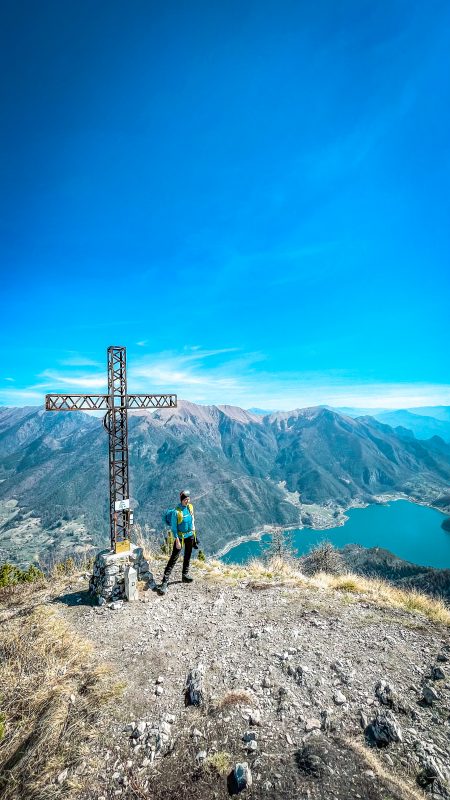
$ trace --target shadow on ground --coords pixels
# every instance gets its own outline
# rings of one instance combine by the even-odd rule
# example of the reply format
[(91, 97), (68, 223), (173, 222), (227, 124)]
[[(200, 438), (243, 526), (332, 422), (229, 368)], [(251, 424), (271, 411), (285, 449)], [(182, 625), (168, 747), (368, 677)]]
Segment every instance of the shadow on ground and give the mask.
[(52, 602), (55, 603), (60, 603), (69, 606), (88, 606), (92, 607), (98, 605), (92, 595), (86, 590), (79, 590), (81, 591), (69, 592), (55, 597)]

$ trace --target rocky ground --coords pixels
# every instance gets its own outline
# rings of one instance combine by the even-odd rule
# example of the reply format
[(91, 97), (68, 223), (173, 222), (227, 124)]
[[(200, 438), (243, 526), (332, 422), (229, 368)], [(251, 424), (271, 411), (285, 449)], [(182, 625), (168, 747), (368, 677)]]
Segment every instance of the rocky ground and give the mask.
[[(81, 768), (79, 778), (89, 779), (84, 798), (225, 798), (241, 789), (245, 798), (352, 798), (389, 800), (418, 797), (450, 798), (450, 628), (402, 610), (377, 607), (360, 596), (303, 586), (240, 580), (228, 584), (218, 572), (194, 569), (195, 583), (185, 586), (176, 572), (165, 598), (146, 588), (136, 604), (116, 604), (115, 608), (90, 606), (85, 579), (78, 579), (56, 601), (60, 612), (80, 634), (94, 641), (102, 659), (110, 662), (126, 684), (122, 699), (104, 715), (92, 758), (98, 765), (94, 773), (88, 761)], [(156, 577), (160, 577), (163, 563), (152, 564)], [(191, 671), (191, 692), (186, 694), (186, 681)], [(68, 773), (61, 780), (75, 778)]]

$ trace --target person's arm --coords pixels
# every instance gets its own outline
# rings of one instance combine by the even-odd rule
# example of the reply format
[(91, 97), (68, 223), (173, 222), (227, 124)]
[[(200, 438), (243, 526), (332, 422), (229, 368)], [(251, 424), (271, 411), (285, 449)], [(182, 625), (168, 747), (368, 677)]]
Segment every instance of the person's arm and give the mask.
[(172, 515), (172, 521), (171, 526), (172, 532), (174, 536), (176, 548), (178, 549), (181, 547), (181, 542), (179, 537), (178, 528), (178, 517), (176, 509), (174, 509)]

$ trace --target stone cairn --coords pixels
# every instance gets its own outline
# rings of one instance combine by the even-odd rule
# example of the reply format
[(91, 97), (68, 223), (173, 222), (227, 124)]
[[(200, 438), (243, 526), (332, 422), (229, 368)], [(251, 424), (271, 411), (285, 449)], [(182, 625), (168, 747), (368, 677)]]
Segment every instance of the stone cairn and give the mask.
[(93, 568), (93, 574), (90, 580), (89, 592), (96, 597), (99, 605), (120, 601), (124, 599), (133, 600), (137, 599), (136, 581), (146, 581), (149, 586), (153, 586), (153, 577), (150, 571), (148, 562), (144, 556), (143, 548), (132, 544), (130, 551), (123, 553), (115, 553), (110, 550), (104, 550), (97, 554)]

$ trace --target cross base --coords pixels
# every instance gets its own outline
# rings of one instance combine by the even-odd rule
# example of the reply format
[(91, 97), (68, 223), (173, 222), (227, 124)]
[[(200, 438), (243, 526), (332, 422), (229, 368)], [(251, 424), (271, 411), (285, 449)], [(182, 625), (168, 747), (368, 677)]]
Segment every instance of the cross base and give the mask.
[(131, 552), (131, 545), (130, 540), (126, 539), (122, 540), (124, 541), (116, 541), (115, 543), (114, 550), (115, 554), (122, 553), (127, 553)]
[(89, 586), (89, 592), (96, 600), (99, 605), (111, 604), (124, 599), (131, 601), (138, 599), (136, 580), (146, 581), (148, 585), (153, 584), (153, 578), (142, 548), (127, 541), (129, 548), (125, 551), (104, 550), (98, 553), (94, 561), (93, 572)]

